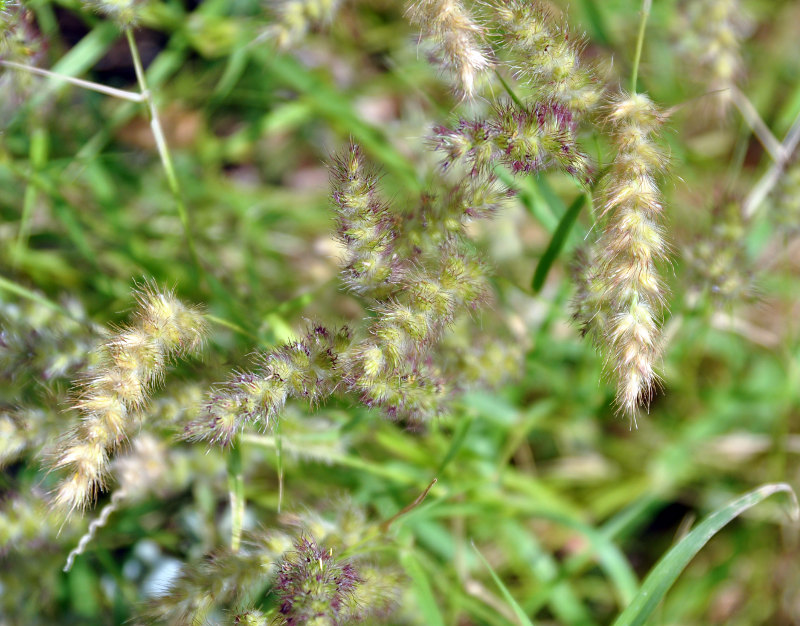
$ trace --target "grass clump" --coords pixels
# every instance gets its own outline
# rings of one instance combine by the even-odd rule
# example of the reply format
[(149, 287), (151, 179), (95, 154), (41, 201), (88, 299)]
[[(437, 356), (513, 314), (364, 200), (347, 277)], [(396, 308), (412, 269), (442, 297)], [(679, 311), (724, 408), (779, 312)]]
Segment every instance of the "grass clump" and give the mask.
[(647, 0), (334, 2), (306, 1), (0, 2), (0, 82), (0, 157), (0, 624), (510, 624), (796, 624), (794, 526), (779, 507), (797, 488), (798, 371), (796, 153), (800, 137), (793, 1), (654, 3)]

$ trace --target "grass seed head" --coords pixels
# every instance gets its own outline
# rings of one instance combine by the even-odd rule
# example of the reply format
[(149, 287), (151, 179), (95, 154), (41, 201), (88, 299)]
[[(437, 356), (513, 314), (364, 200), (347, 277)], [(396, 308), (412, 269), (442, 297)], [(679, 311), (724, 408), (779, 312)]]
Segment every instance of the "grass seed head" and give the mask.
[(339, 8), (340, 0), (271, 0), (274, 21), (266, 30), (267, 37), (273, 41), (279, 49), (284, 50), (296, 45), (313, 29), (331, 22)]
[(598, 347), (607, 354), (607, 363), (617, 379), (617, 407), (633, 419), (640, 407), (648, 405), (658, 383), (655, 366), (661, 354), (660, 319), (665, 290), (654, 264), (667, 253), (659, 217), (663, 209), (657, 178), (662, 171), (664, 158), (654, 139), (665, 117), (645, 94), (621, 94), (611, 99), (607, 117), (618, 154), (600, 185), (599, 196), (601, 203), (599, 236), (590, 254), (584, 261), (575, 304), (575, 316), (585, 334), (590, 334)]
[(147, 282), (137, 293), (138, 306), (132, 325), (119, 329), (99, 346), (97, 364), (85, 379), (74, 406), (83, 417), (60, 443), (53, 466), (70, 472), (57, 488), (54, 503), (68, 512), (85, 508), (94, 498), (98, 490), (103, 488), (111, 456), (128, 434), (132, 425), (131, 418), (145, 405), (154, 386), (163, 375), (165, 364), (169, 359), (197, 351), (202, 345), (206, 331), (206, 323), (199, 310), (183, 305), (170, 290), (162, 290)]
[(103, 14), (110, 18), (123, 28), (127, 28), (135, 26), (138, 22), (140, 18), (142, 8), (147, 0), (84, 0), (86, 6)]
[(434, 55), (444, 69), (453, 75), (456, 92), (470, 100), (477, 96), (482, 80), (493, 65), (491, 53), (484, 41), (485, 29), (469, 12), (460, 0), (416, 0), (408, 4), (407, 14), (412, 24), (420, 28), (422, 36), (430, 40), (434, 50)]

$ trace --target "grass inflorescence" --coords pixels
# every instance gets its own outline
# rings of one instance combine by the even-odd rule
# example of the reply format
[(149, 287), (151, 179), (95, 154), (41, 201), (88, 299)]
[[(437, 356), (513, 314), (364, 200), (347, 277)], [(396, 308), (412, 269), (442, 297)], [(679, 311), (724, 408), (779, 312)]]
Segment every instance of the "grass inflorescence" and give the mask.
[(170, 292), (145, 283), (137, 295), (138, 305), (133, 324), (116, 330), (99, 348), (97, 362), (81, 384), (75, 408), (81, 415), (81, 419), (59, 444), (52, 467), (65, 473), (54, 495), (54, 504), (68, 512), (84, 508), (96, 498), (98, 490), (104, 487), (111, 456), (132, 430), (138, 413), (145, 407), (152, 389), (163, 378), (165, 368), (170, 360), (195, 354), (202, 345), (206, 331), (206, 321), (198, 310), (184, 305)]
[(576, 299), (575, 315), (583, 329), (608, 355), (609, 368), (617, 379), (617, 404), (628, 416), (635, 416), (640, 406), (649, 404), (658, 380), (655, 369), (663, 348), (660, 336), (661, 314), (666, 297), (664, 285), (656, 270), (656, 262), (665, 258), (668, 250), (661, 221), (663, 205), (658, 178), (664, 172), (665, 156), (654, 139), (665, 118), (647, 95), (622, 93), (610, 103), (608, 118), (617, 152), (609, 171), (600, 182), (600, 233), (583, 271), (583, 284)]

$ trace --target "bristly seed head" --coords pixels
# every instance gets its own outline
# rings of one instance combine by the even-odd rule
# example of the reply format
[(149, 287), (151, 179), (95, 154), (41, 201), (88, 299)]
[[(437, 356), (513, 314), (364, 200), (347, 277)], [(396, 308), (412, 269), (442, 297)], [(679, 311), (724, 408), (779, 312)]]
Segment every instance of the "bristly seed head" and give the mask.
[(171, 359), (197, 352), (202, 345), (208, 327), (201, 312), (180, 302), (170, 290), (163, 290), (150, 283), (146, 283), (137, 293), (138, 306), (133, 325), (121, 328), (100, 346), (97, 365), (83, 382), (74, 407), (84, 416), (61, 443), (53, 464), (54, 468), (66, 468), (70, 474), (58, 486), (54, 500), (56, 505), (68, 512), (86, 507), (104, 486), (111, 454), (117, 449), (129, 432), (132, 416), (145, 405), (151, 391), (163, 375), (165, 364)]
[(361, 580), (353, 565), (347, 562), (337, 561), (330, 550), (322, 550), (313, 538), (304, 536), (296, 543), (293, 550), (286, 555), (280, 566), (276, 586), (276, 590), (280, 603), (279, 611), (284, 616), (286, 626), (299, 626), (307, 624), (327, 624), (333, 626), (343, 624), (354, 601), (354, 591)]
[(136, 25), (140, 17), (141, 7), (145, 4), (146, 0), (84, 0), (86, 6), (105, 14), (123, 28), (128, 28)]
[(591, 110), (600, 102), (602, 91), (597, 84), (592, 71), (581, 59), (582, 39), (570, 33), (565, 23), (560, 23), (534, 0), (501, 0), (493, 4), (493, 9), (512, 59), (511, 64), (518, 79), (528, 84), (533, 90), (538, 100), (553, 102), (567, 109), (577, 118)]
[(423, 35), (432, 41), (439, 61), (443, 68), (453, 73), (456, 81), (456, 91), (462, 94), (464, 98), (471, 100), (476, 97), (481, 79), (493, 65), (490, 51), (484, 42), (485, 30), (467, 10), (460, 0), (416, 0), (408, 4), (407, 14), (412, 24), (419, 26)]
[(575, 303), (576, 315), (584, 333), (592, 336), (596, 345), (606, 352), (608, 365), (615, 373), (617, 380), (617, 406), (634, 419), (640, 406), (648, 405), (658, 383), (655, 365), (661, 354), (660, 319), (666, 290), (656, 272), (655, 262), (665, 257), (667, 249), (659, 220), (663, 207), (656, 178), (663, 170), (666, 158), (653, 140), (665, 117), (647, 96), (640, 94), (621, 94), (611, 101), (608, 118), (618, 152), (608, 173), (601, 182), (599, 196), (602, 202), (600, 216), (600, 234), (583, 267)]

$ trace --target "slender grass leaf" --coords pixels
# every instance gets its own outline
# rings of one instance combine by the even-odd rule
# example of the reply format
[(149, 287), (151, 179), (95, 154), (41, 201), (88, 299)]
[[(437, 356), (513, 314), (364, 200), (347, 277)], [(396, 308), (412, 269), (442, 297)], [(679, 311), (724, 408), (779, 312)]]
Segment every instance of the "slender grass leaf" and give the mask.
[(581, 521), (561, 514), (548, 512), (541, 512), (534, 515), (548, 519), (574, 529), (585, 537), (591, 545), (601, 567), (612, 582), (622, 606), (629, 604), (639, 591), (638, 580), (630, 564), (618, 546), (608, 537), (593, 527)]
[(458, 453), (462, 447), (473, 421), (472, 419), (463, 419), (460, 423), (458, 429), (452, 438), (452, 442), (448, 451), (434, 474), (436, 476), (441, 476), (444, 470)]
[(552, 237), (548, 246), (541, 258), (536, 268), (532, 282), (532, 288), (534, 292), (539, 292), (543, 286), (552, 265), (561, 252), (568, 237), (586, 200), (586, 194), (581, 194), (572, 203), (562, 217), (555, 232)]
[[(113, 22), (104, 21), (99, 23), (77, 44), (72, 48), (51, 68), (54, 73), (74, 77), (81, 75), (92, 67), (99, 60), (104, 56), (119, 36), (119, 29)], [(39, 90), (29, 103), (34, 107), (44, 101), (52, 91), (64, 88), (67, 83), (54, 79), (49, 82), (46, 88)]]
[(235, 48), (228, 58), (224, 72), (214, 89), (211, 99), (211, 103), (218, 103), (225, 99), (241, 78), (247, 66), (249, 57), (246, 45)]
[(500, 590), (504, 598), (511, 608), (516, 616), (521, 626), (534, 626), (533, 622), (529, 619), (522, 608), (513, 597), (510, 592), (496, 573), (489, 563), (473, 543), (472, 546), (480, 559), (489, 572), (493, 580)]
[(645, 624), (654, 610), (691, 560), (720, 530), (734, 519), (774, 494), (782, 492), (789, 494), (792, 500), (792, 518), (797, 519), (800, 514), (800, 510), (794, 490), (786, 483), (775, 483), (764, 485), (736, 499), (710, 515), (668, 552), (656, 565), (647, 577), (633, 600), (614, 623), (614, 626), (633, 626)]
[(596, 0), (582, 0), (581, 5), (588, 21), (589, 31), (591, 38), (598, 43), (604, 46), (610, 45), (611, 41), (607, 33), (607, 30), (603, 16), (597, 5)]
[(506, 519), (502, 526), (502, 536), (524, 563), (528, 564), (533, 574), (542, 586), (547, 587), (548, 591), (545, 599), (532, 608), (527, 598), (523, 600), (526, 613), (534, 615), (545, 602), (549, 604), (554, 616), (559, 619), (560, 623), (578, 626), (587, 626), (595, 624), (587, 608), (571, 587), (570, 581), (562, 579), (560, 563), (541, 545), (534, 534), (530, 533), (528, 529)]
[(424, 617), (424, 623), (430, 626), (444, 626), (445, 622), (437, 605), (430, 580), (416, 557), (410, 552), (405, 552), (400, 555), (400, 560), (403, 567), (411, 580), (419, 605), (420, 611)]
[(517, 198), (536, 220), (540, 222), (548, 232), (554, 233), (558, 224), (558, 219), (547, 202), (543, 199), (539, 190), (530, 177), (518, 179), (512, 173), (502, 166), (497, 166), (494, 171), (501, 182), (517, 193)]
[(37, 303), (51, 309), (68, 317), (73, 318), (74, 316), (66, 309), (36, 292), (14, 282), (0, 275), (0, 289)]
[(567, 207), (549, 183), (546, 175), (540, 172), (530, 178), (531, 182), (535, 187), (543, 199), (550, 208), (553, 214), (558, 218), (562, 217), (567, 212)]
[(800, 85), (797, 85), (780, 111), (775, 127), (777, 133), (785, 133), (791, 126), (793, 122), (800, 114)]

